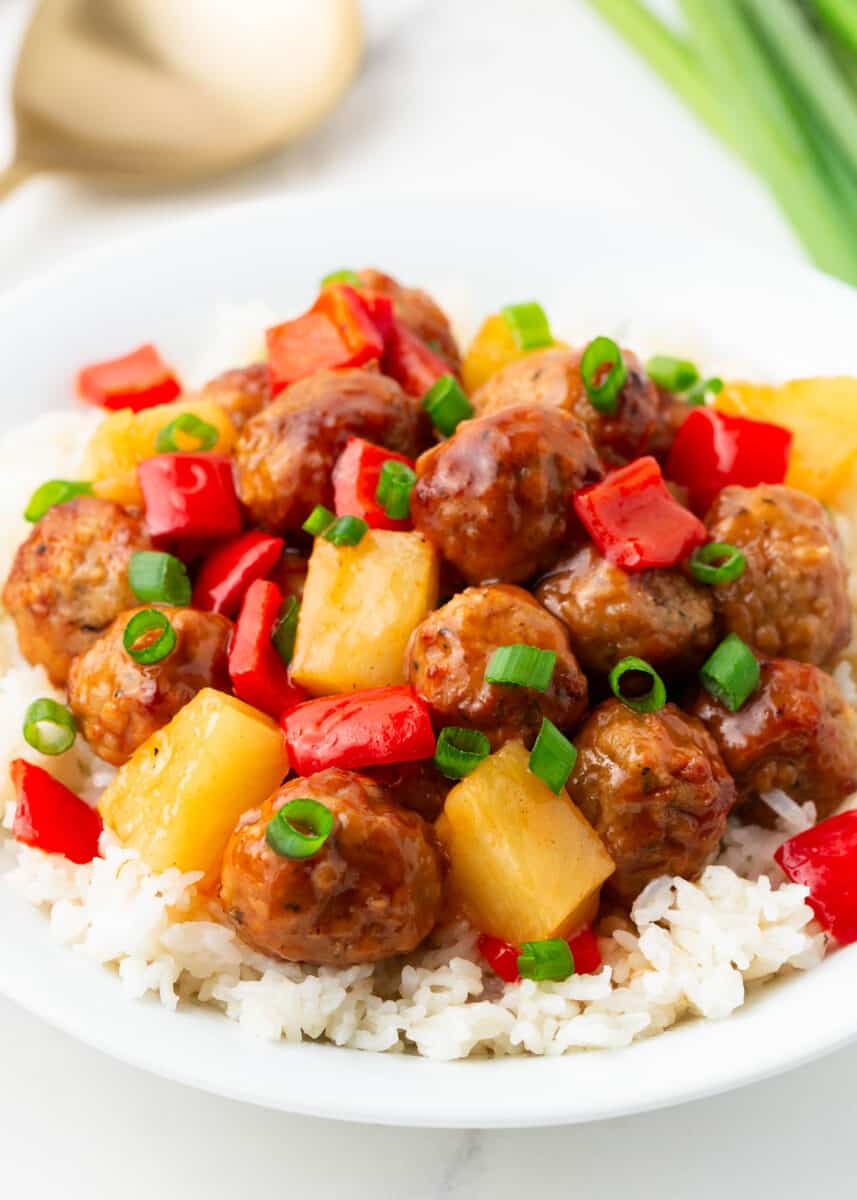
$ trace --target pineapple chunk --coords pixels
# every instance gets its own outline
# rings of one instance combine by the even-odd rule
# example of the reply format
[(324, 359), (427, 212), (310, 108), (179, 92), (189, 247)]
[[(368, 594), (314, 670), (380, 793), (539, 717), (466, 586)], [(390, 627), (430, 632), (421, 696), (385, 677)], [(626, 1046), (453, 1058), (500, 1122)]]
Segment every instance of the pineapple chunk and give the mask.
[[(494, 373), (532, 352), (520, 349), (508, 324), (501, 314), (493, 314), (486, 319), (468, 347), (462, 362), (461, 375), (467, 393), (472, 394)], [(567, 343), (555, 339), (554, 348), (568, 349)]]
[(528, 768), (529, 754), (520, 741), (511, 741), (486, 759), (450, 792), (436, 828), (449, 853), (451, 894), (479, 930), (517, 944), (566, 934), (593, 918), (601, 885), (614, 872), (613, 862), (600, 839), (564, 791), (557, 796)]
[[(160, 405), (135, 413), (129, 409), (122, 409), (106, 417), (96, 429), (85, 451), (82, 473), (84, 478), (93, 481), (95, 495), (130, 507), (141, 506), (143, 501), (137, 478), (137, 465), (156, 454), (156, 440), (160, 431), (182, 413), (191, 413), (217, 428), (219, 436), (213, 452), (230, 453), (237, 434), (229, 417), (216, 403), (187, 396), (169, 404)], [(176, 439), (181, 449), (194, 447), (191, 439), (185, 447), (180, 433)]]
[(335, 546), (321, 538), (315, 540), (304, 589), (291, 672), (295, 681), (313, 694), (324, 695), (406, 683), (406, 648), (412, 631), (436, 605), (438, 593), (438, 563), (433, 547), (420, 533), (369, 530), (356, 546)]
[(261, 804), (279, 786), (289, 769), (283, 735), (274, 722), (247, 704), (209, 688), (201, 690), (172, 720), (137, 749), (102, 796), (99, 807), (103, 817), (126, 845), (134, 847), (155, 872), (175, 866), (183, 871), (201, 870), (209, 880), (216, 874), (228, 838), (242, 812)]

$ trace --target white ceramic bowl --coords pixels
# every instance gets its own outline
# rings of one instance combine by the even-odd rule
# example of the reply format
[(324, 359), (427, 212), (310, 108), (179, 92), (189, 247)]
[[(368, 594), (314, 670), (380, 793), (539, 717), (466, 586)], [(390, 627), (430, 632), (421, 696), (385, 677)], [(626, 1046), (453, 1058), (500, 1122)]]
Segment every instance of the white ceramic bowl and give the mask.
[[(686, 241), (665, 230), (620, 227), (591, 213), (383, 201), (368, 195), (349, 201), (296, 199), (226, 210), (91, 256), (23, 288), (0, 302), (0, 393), (4, 426), (71, 400), (69, 381), (76, 366), (151, 339), (187, 373), (211, 357), (211, 331), (218, 304), (262, 300), (284, 318), (310, 301), (320, 275), (340, 266), (374, 263), (433, 290), (468, 325), (501, 303), (537, 297), (547, 306), (557, 333), (577, 342), (599, 331), (621, 336), (640, 349), (691, 352), (711, 371), (778, 377), (807, 373), (857, 372), (857, 300), (852, 292), (814, 272), (757, 261), (745, 248)], [(811, 972), (769, 986), (734, 1016), (720, 1023), (694, 1021), (620, 1051), (579, 1053), (556, 1059), (523, 1058), (438, 1064), (407, 1055), (374, 1055), (314, 1044), (274, 1045), (250, 1040), (218, 1013), (192, 1008), (171, 1014), (153, 1002), (129, 1002), (114, 975), (51, 941), (46, 920), (10, 892), (0, 877), (0, 991), (50, 1022), (111, 1055), (165, 1076), (228, 1096), (298, 1113), (394, 1124), (485, 1127), (580, 1122), (658, 1107), (728, 1089), (797, 1065), (857, 1037), (857, 947), (840, 951)]]

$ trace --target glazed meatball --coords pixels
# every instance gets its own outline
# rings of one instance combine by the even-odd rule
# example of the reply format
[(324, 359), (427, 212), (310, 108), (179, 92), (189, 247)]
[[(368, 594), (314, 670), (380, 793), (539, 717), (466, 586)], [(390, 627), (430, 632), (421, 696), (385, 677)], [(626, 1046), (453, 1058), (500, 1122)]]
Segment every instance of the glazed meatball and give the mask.
[(713, 541), (735, 544), (746, 554), (747, 568), (737, 580), (713, 589), (719, 616), (727, 632), (734, 632), (762, 657), (788, 657), (822, 666), (831, 663), (850, 641), (851, 615), (847, 587), (847, 569), (837, 532), (820, 502), (804, 493), (782, 485), (760, 485), (753, 488), (725, 487), (713, 504), (705, 521)]
[(48, 510), (18, 550), (3, 592), (3, 603), (16, 624), (20, 651), (29, 662), (44, 666), (54, 685), (64, 685), (73, 656), (87, 650), (121, 610), (132, 607), (136, 601), (127, 579), (127, 567), (134, 552), (151, 548), (151, 542), (140, 521), (114, 502), (84, 495)]
[[(413, 632), (408, 651), (409, 682), (429, 705), (435, 726), (455, 725), (482, 730), (495, 749), (510, 738), (519, 737), (531, 747), (545, 716), (562, 730), (572, 731), (582, 718), (587, 706), (587, 683), (570, 648), (564, 627), (522, 588), (506, 585), (467, 588), (433, 613)], [(485, 673), (489, 660), (497, 647), (522, 643), (553, 651), (557, 656), (552, 678), (546, 692), (520, 686), (485, 682)]]
[(745, 815), (752, 820), (770, 821), (772, 812), (759, 798), (762, 794), (779, 788), (797, 802), (814, 801), (819, 819), (830, 815), (857, 787), (857, 732), (853, 713), (833, 679), (812, 664), (783, 659), (762, 661), (760, 685), (738, 712), (731, 712), (702, 689), (691, 706), (691, 712), (702, 720), (717, 743), (725, 763), (735, 780), (740, 804), (750, 806)]
[[(341, 966), (375, 961), (415, 949), (437, 922), (443, 899), (444, 862), (431, 826), (418, 815), (392, 803), (386, 790), (363, 775), (338, 769), (330, 769), (288, 782), (260, 807), (244, 814), (228, 843), (223, 860), (220, 895), (225, 910), (241, 938), (259, 950), (288, 960)], [(334, 815), (334, 829), (320, 851), (310, 859), (281, 858), (266, 842), (266, 826), (283, 805), (297, 798), (310, 798), (324, 804)]]
[(620, 393), (615, 414), (600, 413), (589, 401), (580, 372), (581, 350), (553, 348), (528, 354), (492, 375), (474, 395), (473, 403), (478, 415), (486, 415), (512, 406), (524, 404), (564, 410), (583, 424), (603, 462), (609, 466), (622, 465), (646, 451), (649, 436), (654, 428), (659, 405), (657, 390), (646, 376), (636, 355), (626, 349), (623, 354), (628, 370), (628, 378)]
[(447, 778), (436, 768), (430, 759), (417, 762), (394, 764), (365, 769), (365, 774), (387, 790), (398, 805), (418, 813), (427, 821), (434, 822), (442, 811), (448, 794), (456, 781)]
[(693, 407), (671, 392), (658, 388), (658, 407), (653, 428), (647, 446), (647, 452), (655, 457), (662, 463), (666, 461), (676, 435), (689, 414), (693, 411)]
[(457, 372), (460, 365), (460, 353), (447, 316), (430, 295), (422, 289), (403, 286), (392, 277), (371, 268), (363, 268), (358, 274), (364, 287), (381, 293), (392, 298), (394, 313), (397, 319), (448, 361), (453, 370)]
[(535, 407), (515, 407), (462, 423), (450, 439), (422, 455), (417, 462), (417, 480), (411, 495), (411, 510), (414, 526), (426, 535), (470, 584), (491, 581), (521, 582), (554, 564), (579, 528), (571, 505), (576, 490), (603, 477), (600, 463), (585, 429), (565, 412)]
[(240, 431), (249, 419), (261, 411), (272, 399), (268, 363), (260, 362), (245, 367), (228, 370), (208, 382), (202, 390), (200, 398), (213, 401), (227, 413), (236, 429)]
[[(232, 623), (222, 615), (183, 608), (157, 607), (169, 618), (176, 635), (176, 647), (161, 661), (147, 665), (137, 663), (124, 648), (123, 637), (127, 624), (140, 609), (123, 612), (86, 652), (73, 659), (68, 679), (68, 699), (81, 732), (95, 753), (111, 764), (122, 765), (147, 738), (163, 726), (205, 686), (226, 692), (232, 690), (226, 661)], [(148, 640), (157, 640), (157, 630)]]
[(698, 667), (713, 647), (715, 640), (714, 608), (710, 590), (693, 584), (677, 569), (654, 569), (628, 573), (610, 563), (592, 547), (585, 547), (558, 565), (539, 584), (535, 594), (544, 606), (565, 624), (576, 656), (585, 670), (606, 674), (623, 658), (631, 654), (644, 659), (661, 672), (675, 676)]
[(418, 401), (405, 395), (394, 381), (372, 370), (321, 371), (292, 385), (245, 425), (235, 449), (238, 492), (254, 523), (271, 532), (299, 531), (315, 505), (333, 506), (332, 470), (350, 436), (358, 436), (413, 458), (418, 452), (422, 412)]
[(593, 711), (575, 740), (579, 756), (569, 781), (570, 794), (603, 840), (617, 867), (605, 888), (619, 902), (630, 905), (646, 884), (663, 874), (695, 879), (716, 851), (737, 794), (714, 741), (701, 722), (669, 703), (655, 713), (638, 714), (616, 699), (610, 699)]

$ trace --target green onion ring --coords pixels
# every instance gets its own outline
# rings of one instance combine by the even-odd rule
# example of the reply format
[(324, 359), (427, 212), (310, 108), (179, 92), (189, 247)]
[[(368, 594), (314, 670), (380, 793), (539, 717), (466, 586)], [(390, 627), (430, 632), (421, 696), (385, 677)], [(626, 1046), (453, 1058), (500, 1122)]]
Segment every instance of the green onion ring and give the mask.
[(93, 493), (93, 487), (90, 482), (72, 481), (55, 479), (46, 482), (36, 489), (30, 499), (24, 512), (24, 516), (27, 521), (33, 523), (37, 522), (53, 507), (64, 503), (80, 495), (88, 495)]
[(518, 349), (527, 352), (554, 345), (554, 340), (548, 319), (541, 305), (537, 302), (531, 301), (502, 307), (501, 314), (512, 333)]
[(129, 584), (136, 597), (143, 602), (163, 603), (179, 607), (187, 606), (191, 602), (192, 589), (185, 565), (173, 555), (158, 551), (138, 551), (131, 556), (127, 572)]
[(220, 435), (218, 428), (192, 413), (186, 412), (180, 414), (157, 434), (155, 448), (158, 454), (181, 451), (176, 435), (181, 434), (196, 439), (197, 444), (193, 448), (195, 452), (203, 452), (211, 450), (217, 443)]
[(343, 268), (329, 273), (322, 278), (320, 285), (322, 288), (335, 283), (345, 283), (352, 287), (357, 288), (362, 287), (362, 281), (359, 275), (352, 269)]
[(30, 704), (25, 713), (23, 724), (23, 735), (28, 744), (41, 753), (47, 755), (58, 755), (68, 750), (75, 742), (77, 729), (74, 717), (69, 708), (53, 699), (45, 697), (36, 700)]
[(620, 348), (614, 340), (600, 335), (592, 340), (584, 350), (580, 365), (581, 376), (590, 402), (597, 411), (611, 416), (616, 412), (621, 391), (628, 378), (628, 371)]
[(552, 938), (539, 941), (525, 942), (521, 946), (518, 961), (518, 971), (522, 978), (538, 981), (562, 981), (575, 973), (574, 957), (568, 942), (561, 938)]
[(490, 753), (490, 743), (487, 737), (479, 731), (452, 726), (443, 727), (438, 737), (434, 758), (435, 766), (449, 779), (460, 779), (471, 773)]
[(695, 364), (687, 360), (664, 355), (655, 355), (648, 360), (645, 366), (646, 373), (657, 386), (674, 393), (684, 393), (699, 381), (699, 371)]
[[(160, 662), (170, 654), (175, 647), (177, 638), (174, 628), (165, 614), (155, 609), (145, 609), (135, 614), (127, 624), (123, 637), (123, 645), (126, 651), (133, 660), (142, 665), (150, 665)], [(160, 629), (160, 636), (150, 644), (137, 649), (137, 643), (145, 634)]]
[(302, 529), (307, 533), (313, 536), (319, 536), (323, 534), (332, 526), (336, 519), (336, 515), (322, 505), (317, 505), (303, 524)]
[(717, 700), (732, 712), (738, 711), (756, 688), (760, 680), (760, 669), (758, 661), (752, 651), (734, 632), (723, 640), (700, 669), (699, 678), (704, 688)]
[(435, 428), (446, 437), (451, 437), (460, 422), (473, 417), (475, 409), (458, 382), (450, 373), (440, 377), (425, 394), (422, 400), (422, 407), (428, 414)]
[(557, 795), (561, 792), (576, 762), (577, 752), (575, 747), (548, 718), (544, 717), (541, 727), (529, 759), (529, 770), (538, 777)]
[(266, 843), (279, 856), (295, 860), (307, 859), (317, 855), (333, 831), (334, 815), (327, 806), (311, 798), (297, 798), (282, 806), (266, 826)]
[(714, 586), (734, 581), (740, 577), (746, 568), (746, 557), (740, 548), (728, 543), (708, 543), (695, 550), (689, 561), (690, 570), (695, 579), (701, 583)]
[(544, 693), (550, 684), (557, 657), (555, 652), (526, 644), (514, 644), (497, 648), (490, 657), (484, 676), (486, 682), (528, 687)]
[(376, 494), (376, 499), (382, 506), (386, 515), (392, 519), (407, 519), (410, 514), (410, 494), (416, 480), (416, 474), (408, 465), (388, 458), (384, 463), (380, 471)]
[[(612, 693), (627, 707), (639, 713), (653, 713), (665, 705), (667, 698), (666, 688), (662, 679), (650, 664), (634, 655), (621, 660), (611, 671), (608, 678)], [(628, 697), (622, 692), (621, 683), (623, 676), (631, 672), (637, 672), (647, 675), (652, 681), (649, 691), (638, 697)]]

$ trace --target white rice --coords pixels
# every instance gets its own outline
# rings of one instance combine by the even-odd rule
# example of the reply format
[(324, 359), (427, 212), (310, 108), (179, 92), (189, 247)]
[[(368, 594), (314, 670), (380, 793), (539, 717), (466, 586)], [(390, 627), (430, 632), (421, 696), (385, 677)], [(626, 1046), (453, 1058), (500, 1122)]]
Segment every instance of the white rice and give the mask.
[[(243, 945), (233, 931), (202, 912), (194, 890), (200, 875), (151, 871), (107, 829), (102, 836), (102, 857), (84, 866), (9, 841), (14, 865), (0, 880), (44, 911), (54, 937), (99, 964), (112, 968), (130, 997), (153, 995), (171, 1010), (188, 1003), (211, 1004), (252, 1033), (273, 1040), (322, 1039), (364, 1050), (401, 1052), (410, 1049), (432, 1059), (452, 1060), (474, 1053), (555, 1055), (582, 1048), (619, 1047), (666, 1029), (687, 1016), (722, 1019), (744, 1003), (749, 989), (785, 971), (808, 969), (822, 960), (828, 940), (813, 921), (806, 888), (784, 882), (771, 858), (777, 844), (814, 820), (814, 812), (778, 791), (765, 797), (778, 818), (776, 831), (730, 824), (719, 860), (694, 884), (675, 877), (656, 880), (637, 898), (629, 925), (600, 940), (605, 966), (596, 976), (574, 976), (562, 983), (504, 985), (479, 962), (473, 931), (464, 926), (446, 929), (407, 961), (343, 969), (305, 967), (273, 961)], [(44, 418), (0, 441), (0, 577), (5, 578), (13, 552), (28, 530), (19, 516), (32, 489), (45, 478), (72, 476), (95, 419), (90, 412), (64, 412)], [(0, 617), (0, 810), (10, 830), (15, 804), (6, 766), (13, 757), (26, 754), (93, 802), (112, 774), (81, 743), (59, 758), (44, 760), (22, 742), (21, 714), (33, 697), (54, 694), (42, 670), (21, 662), (8, 616)], [(850, 662), (844, 661), (836, 675), (852, 703), (857, 697)]]

